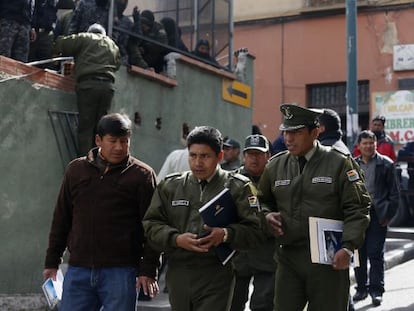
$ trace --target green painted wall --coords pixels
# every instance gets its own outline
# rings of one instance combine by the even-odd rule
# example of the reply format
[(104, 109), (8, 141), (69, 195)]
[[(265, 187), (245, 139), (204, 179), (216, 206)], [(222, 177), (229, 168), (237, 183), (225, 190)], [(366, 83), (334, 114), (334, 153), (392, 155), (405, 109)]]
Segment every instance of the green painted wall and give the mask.
[[(76, 98), (74, 94), (39, 86), (23, 79), (0, 82), (0, 173), (0, 295), (40, 293), (44, 257), (54, 204), (64, 170), (49, 115), (47, 110), (76, 111)], [(131, 153), (152, 166), (158, 171), (167, 154), (175, 148), (181, 148), (179, 139), (182, 122), (187, 122), (190, 126), (201, 125), (211, 125), (220, 129), (224, 135), (228, 135), (242, 141), (251, 132), (252, 109), (224, 102), (221, 97), (222, 76), (180, 61), (177, 64), (177, 87), (170, 87), (146, 79), (139, 75), (129, 75), (124, 67), (119, 71), (112, 111), (123, 111), (133, 119), (135, 112), (139, 112), (142, 119), (141, 126), (135, 128), (131, 144)], [(252, 82), (253, 60), (249, 57), (247, 69), (248, 83)], [(155, 119), (162, 117), (162, 126), (160, 130), (155, 129)]]

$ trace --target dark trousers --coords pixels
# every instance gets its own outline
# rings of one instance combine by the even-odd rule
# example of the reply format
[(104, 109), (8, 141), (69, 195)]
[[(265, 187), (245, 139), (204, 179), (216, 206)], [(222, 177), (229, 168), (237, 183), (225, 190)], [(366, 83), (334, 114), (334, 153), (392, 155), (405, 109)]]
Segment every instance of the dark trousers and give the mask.
[(236, 270), (236, 280), (233, 297), (232, 305), (230, 311), (244, 311), (246, 302), (248, 301), (250, 281), (253, 279), (253, 292), (250, 301), (250, 311), (273, 311), (273, 306), (274, 292), (275, 276), (275, 272), (259, 271), (255, 270), (249, 275), (240, 275)]
[[(53, 40), (53, 34), (45, 31), (36, 33), (36, 40), (30, 43), (29, 58), (29, 62), (40, 60), (48, 59), (52, 58)], [(43, 68), (56, 68), (56, 65), (52, 63), (48, 63), (46, 64), (38, 65), (38, 67)]]
[(218, 261), (215, 265), (210, 263), (203, 265), (186, 265), (182, 263), (173, 263), (169, 258), (169, 265), (166, 274), (166, 281), (169, 292), (169, 298), (172, 311), (225, 311), (229, 310), (234, 286), (234, 278), (231, 263), (224, 266)]
[[(368, 228), (366, 232), (366, 237), (363, 246), (359, 249), (360, 263), (360, 267), (355, 268), (355, 275), (357, 283), (357, 291), (368, 291), (369, 293), (382, 294), (384, 291), (384, 247), (387, 231), (387, 227), (380, 226), (374, 210), (370, 212), (371, 220)], [(368, 259), (370, 263), (370, 268), (368, 273), (367, 263)]]
[(308, 301), (308, 311), (344, 311), (348, 310), (349, 289), (349, 269), (341, 270), (334, 270), (331, 265), (315, 264), (311, 263), (310, 254), (308, 247), (304, 246), (290, 247), (284, 247), (277, 250), (277, 254), (278, 258), (277, 263), (275, 291), (274, 305), (275, 305), (274, 311), (302, 311)]
[(30, 24), (22, 24), (16, 21), (4, 18), (0, 18), (0, 55), (2, 55), (23, 62), (27, 62), (28, 58), (29, 51), (30, 37), (30, 31), (31, 29)]
[(111, 106), (111, 104), (114, 93), (113, 83), (108, 81), (103, 81), (87, 80), (78, 83), (76, 87), (77, 103), (79, 115), (78, 132), (78, 156), (84, 156), (94, 146), (95, 130), (97, 124), (101, 117), (107, 114)]

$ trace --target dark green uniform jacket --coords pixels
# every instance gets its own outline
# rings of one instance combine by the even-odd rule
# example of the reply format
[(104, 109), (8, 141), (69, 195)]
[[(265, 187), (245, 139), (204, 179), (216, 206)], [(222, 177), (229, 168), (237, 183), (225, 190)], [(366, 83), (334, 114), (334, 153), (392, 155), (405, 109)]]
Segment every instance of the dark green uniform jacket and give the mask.
[(188, 232), (199, 234), (203, 233), (203, 222), (198, 210), (202, 205), (211, 199), (226, 187), (230, 189), (232, 197), (237, 207), (239, 222), (228, 226), (228, 237), (227, 242), (235, 249), (245, 249), (255, 247), (261, 240), (263, 236), (261, 230), (260, 221), (255, 210), (251, 206), (258, 204), (256, 196), (256, 189), (247, 177), (230, 172), (225, 171), (218, 167), (215, 175), (203, 190), (191, 172), (186, 172), (168, 176), (158, 185), (153, 197), (149, 208), (144, 217), (144, 229), (151, 245), (156, 249), (167, 253), (170, 264), (184, 263), (189, 264), (203, 260), (207, 262), (219, 262), (213, 248), (207, 253), (191, 252), (176, 246), (176, 239), (179, 234)]
[(279, 153), (272, 158), (267, 165), (259, 183), (259, 199), (261, 206), (270, 211), (279, 211), (281, 214), (284, 234), (277, 239), (283, 245), (309, 245), (309, 216), (328, 218), (344, 221), (343, 234), (343, 246), (352, 250), (360, 247), (363, 243), (365, 231), (369, 223), (369, 210), (371, 201), (363, 180), (360, 168), (350, 156), (342, 153), (334, 148), (326, 147), (316, 143), (316, 150), (305, 166), (303, 173), (299, 175), (299, 167), (297, 159), (287, 151)]
[[(271, 237), (269, 237), (255, 249), (246, 251), (240, 251), (234, 259), (233, 261), (235, 268), (241, 276), (245, 273), (249, 276), (251, 269), (270, 272), (274, 273), (276, 269), (276, 263), (273, 257), (274, 255), (276, 243), (275, 239), (272, 235)], [(242, 166), (237, 172), (250, 178), (248, 172)]]
[(102, 34), (92, 33), (81, 33), (58, 38), (55, 45), (54, 49), (56, 53), (61, 53), (65, 56), (74, 56), (75, 62), (75, 75), (77, 82), (82, 77), (93, 74), (94, 75), (100, 75), (110, 77), (114, 82), (115, 78), (115, 72), (120, 68), (121, 60), (119, 49), (114, 41), (108, 36)]

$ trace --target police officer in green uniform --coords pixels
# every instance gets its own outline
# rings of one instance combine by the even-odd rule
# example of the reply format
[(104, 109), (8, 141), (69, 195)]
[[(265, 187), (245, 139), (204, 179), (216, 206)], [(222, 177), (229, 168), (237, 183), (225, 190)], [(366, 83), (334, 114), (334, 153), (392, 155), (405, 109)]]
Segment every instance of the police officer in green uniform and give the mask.
[[(233, 261), (235, 268), (236, 280), (231, 311), (244, 311), (247, 300), (248, 302), (250, 282), (253, 280), (253, 291), (250, 300), (250, 311), (268, 311), (273, 310), (273, 302), (276, 264), (273, 255), (275, 251), (275, 239), (272, 234), (261, 244), (257, 248), (246, 251), (240, 251)], [(269, 143), (266, 137), (262, 135), (250, 135), (246, 137), (243, 153), (243, 161), (244, 165), (235, 171), (250, 178), (256, 186), (270, 157), (269, 147)]]
[[(369, 223), (369, 211), (371, 200), (365, 187), (359, 167), (351, 157), (334, 148), (322, 146), (316, 139), (318, 135), (318, 123), (317, 119), (321, 112), (300, 107), (296, 105), (285, 104), (280, 107), (283, 117), (283, 122), (279, 129), (284, 132), (285, 143), (288, 150), (275, 155), (269, 162), (263, 173), (259, 183), (259, 200), (264, 211), (269, 228), (277, 238), (278, 247), (276, 251), (277, 265), (274, 302), (276, 311), (301, 311), (308, 302), (308, 311), (342, 311), (348, 309), (349, 287), (349, 267), (353, 251), (362, 245), (365, 231)], [(311, 262), (309, 243), (309, 216), (340, 220), (344, 222), (341, 248), (335, 253), (332, 265), (324, 265)]]
[[(260, 220), (255, 208), (258, 204), (256, 194), (257, 190), (246, 176), (222, 170), (219, 165), (223, 155), (222, 147), (223, 143), (222, 136), (217, 129), (207, 126), (200, 126), (191, 131), (187, 137), (190, 171), (167, 176), (158, 186), (154, 194), (149, 208), (144, 217), (144, 229), (149, 242), (154, 248), (167, 254), (169, 267), (166, 276), (166, 281), (169, 292), (170, 303), (173, 311), (206, 311), (217, 310), (224, 311), (229, 310), (231, 302), (234, 284), (234, 279), (232, 265), (228, 263), (223, 265), (215, 253), (215, 246), (225, 242), (235, 249), (243, 249), (252, 248), (262, 241), (263, 237)], [(229, 189), (237, 209), (239, 221), (224, 228), (205, 226), (199, 213), (199, 208), (222, 191), (225, 187)]]

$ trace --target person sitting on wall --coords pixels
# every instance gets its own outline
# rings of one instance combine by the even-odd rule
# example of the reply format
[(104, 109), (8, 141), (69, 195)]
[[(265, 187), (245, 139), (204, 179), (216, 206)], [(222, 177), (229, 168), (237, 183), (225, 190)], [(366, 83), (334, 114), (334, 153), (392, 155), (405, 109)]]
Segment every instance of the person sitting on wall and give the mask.
[(210, 55), (210, 44), (208, 40), (206, 39), (200, 39), (197, 43), (195, 48), (196, 49), (192, 51), (192, 55), (193, 54), (199, 58), (204, 59), (215, 65), (219, 65), (215, 58)]
[[(151, 42), (132, 36), (130, 36), (128, 43), (129, 64), (137, 66), (142, 68), (152, 70), (158, 73), (162, 72), (164, 67), (164, 56), (165, 48), (155, 43)], [(134, 24), (133, 31), (139, 35), (142, 35), (152, 40), (166, 45), (168, 41), (167, 35), (162, 25), (155, 21), (153, 12), (149, 10), (145, 10), (140, 13), (138, 7), (134, 7), (133, 12)]]

